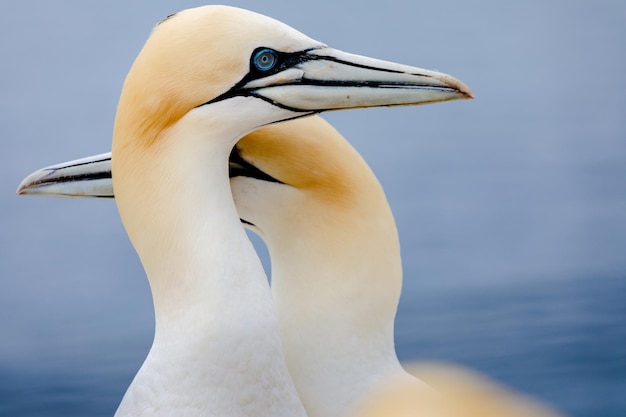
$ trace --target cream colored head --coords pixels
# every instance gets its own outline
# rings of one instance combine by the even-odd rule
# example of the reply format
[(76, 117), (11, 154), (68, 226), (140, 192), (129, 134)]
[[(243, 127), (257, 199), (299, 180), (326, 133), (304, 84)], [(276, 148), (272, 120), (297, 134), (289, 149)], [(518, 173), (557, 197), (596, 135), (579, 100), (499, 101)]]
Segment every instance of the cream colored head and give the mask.
[[(272, 243), (281, 234), (283, 239), (298, 239), (318, 234), (322, 223), (326, 242), (332, 241), (333, 235), (340, 240), (342, 235), (355, 235), (355, 228), (361, 230), (371, 226), (372, 220), (385, 220), (385, 226), (395, 232), (393, 220), (382, 187), (369, 167), (355, 149), (328, 123), (320, 117), (313, 116), (305, 118), (267, 126), (250, 133), (238, 142), (231, 158), (231, 180), (233, 195), (240, 218)], [(255, 172), (235, 169), (239, 158), (269, 178), (255, 178)], [(298, 237), (295, 230), (310, 229), (311, 233)]]
[[(304, 315), (310, 306), (310, 317), (303, 317), (302, 322), (309, 322), (342, 312), (354, 321), (393, 323), (401, 286), (401, 267), (399, 243), (393, 216), (382, 188), (374, 174), (359, 153), (328, 123), (317, 115), (265, 127), (249, 134), (236, 145), (234, 154), (269, 178), (262, 178), (243, 169), (241, 175), (231, 166), (231, 188), (239, 216), (252, 229), (260, 234), (268, 246), (272, 262), (273, 290), (278, 307), (293, 302)], [(346, 324), (348, 334), (363, 328), (352, 322)], [(319, 312), (321, 304), (327, 307), (326, 313)]]
[(259, 99), (249, 81), (264, 79), (269, 75), (255, 68), (253, 61), (257, 49), (268, 48), (286, 54), (324, 46), (286, 25), (264, 16), (245, 10), (224, 6), (205, 6), (180, 12), (157, 24), (129, 72), (120, 97), (114, 130), (112, 152), (112, 171), (117, 203), (127, 231), (147, 269), (146, 258), (156, 259), (165, 247), (174, 245), (172, 236), (179, 233), (174, 227), (191, 228), (213, 209), (222, 215), (234, 213), (227, 182), (227, 156), (238, 137), (260, 125), (307, 113), (283, 109)]
[(115, 139), (124, 140), (144, 146), (149, 146), (161, 136), (164, 130), (176, 124), (185, 114), (226, 92), (238, 83), (250, 72), (251, 57), (255, 48), (266, 47), (285, 52), (292, 52), (324, 46), (276, 20), (246, 10), (223, 6), (206, 6), (182, 11), (171, 16), (157, 24), (128, 74), (120, 102), (115, 130), (124, 129), (124, 136)]

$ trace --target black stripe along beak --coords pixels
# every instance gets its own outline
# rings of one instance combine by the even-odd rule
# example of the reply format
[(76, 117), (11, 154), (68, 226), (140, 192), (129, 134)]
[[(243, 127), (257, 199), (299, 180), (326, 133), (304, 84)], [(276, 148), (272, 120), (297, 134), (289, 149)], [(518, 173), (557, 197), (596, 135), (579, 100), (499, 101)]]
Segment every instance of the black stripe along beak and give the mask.
[(461, 81), (447, 74), (351, 54), (325, 47), (293, 53), (286, 53), (267, 48), (259, 48), (252, 53), (250, 64), (250, 71), (244, 78), (226, 93), (208, 102), (207, 104), (238, 96), (250, 96), (259, 98), (278, 106), (295, 112), (312, 113), (330, 110), (364, 107), (408, 105), (414, 105), (461, 99), (474, 98), (471, 90)]
[[(114, 198), (114, 194), (111, 173), (111, 152), (101, 154), (62, 163), (41, 169), (32, 173), (21, 182), (16, 193), (23, 195), (31, 195), (78, 198), (83, 197)], [(229, 174), (231, 178), (241, 176), (255, 178), (260, 180), (282, 184), (282, 182), (262, 171), (242, 158), (236, 145), (229, 158)]]
[(44, 168), (32, 173), (21, 182), (17, 190), (17, 194), (63, 197), (91, 197), (114, 198), (111, 176), (111, 153), (106, 153), (70, 161)]

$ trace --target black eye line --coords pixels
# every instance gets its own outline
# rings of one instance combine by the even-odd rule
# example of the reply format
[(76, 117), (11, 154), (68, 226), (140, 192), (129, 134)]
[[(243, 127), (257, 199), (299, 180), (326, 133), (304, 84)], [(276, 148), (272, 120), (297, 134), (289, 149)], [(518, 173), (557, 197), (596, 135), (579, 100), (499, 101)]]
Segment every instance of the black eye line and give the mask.
[(229, 159), (229, 177), (232, 178), (240, 176), (252, 178), (268, 182), (272, 182), (285, 185), (284, 183), (264, 172), (244, 159), (241, 155), (237, 146), (235, 146), (231, 152)]
[(257, 226), (252, 223), (242, 218), (240, 218), (240, 222), (256, 228), (256, 227)]
[[(317, 48), (310, 48), (296, 52), (289, 53), (285, 52), (277, 51), (271, 48), (263, 47), (258, 47), (252, 53), (249, 60), (249, 72), (238, 82), (227, 91), (219, 96), (207, 102), (201, 104), (196, 107), (199, 107), (217, 102), (237, 96), (244, 96), (248, 94), (242, 87), (253, 80), (268, 77), (303, 62), (316, 59), (319, 57), (308, 55), (308, 52)], [(265, 71), (258, 70), (254, 64), (254, 59), (257, 53), (265, 49), (273, 50), (277, 55), (277, 63), (272, 69)], [(302, 110), (288, 108), (272, 102), (274, 104), (300, 113)], [(258, 97), (267, 101), (265, 97)]]

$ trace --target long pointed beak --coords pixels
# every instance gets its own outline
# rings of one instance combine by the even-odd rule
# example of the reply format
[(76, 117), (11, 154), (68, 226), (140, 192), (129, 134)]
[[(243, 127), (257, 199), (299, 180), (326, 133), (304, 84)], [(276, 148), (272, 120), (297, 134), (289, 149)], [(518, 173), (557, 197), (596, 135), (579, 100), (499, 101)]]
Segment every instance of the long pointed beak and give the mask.
[(248, 94), (263, 98), (288, 109), (301, 112), (333, 110), (362, 107), (414, 105), (461, 99), (472, 99), (473, 95), (470, 89), (461, 81), (447, 74), (375, 59), (347, 53), (330, 48), (320, 48), (307, 51), (300, 55), (298, 61), (285, 69), (270, 76), (255, 79), (240, 87)]
[(59, 164), (44, 168), (34, 172), (25, 178), (20, 184), (17, 190), (17, 194), (64, 197), (91, 197), (110, 198), (114, 197), (111, 175), (111, 153), (105, 153)]
[[(114, 198), (111, 169), (111, 154), (110, 152), (61, 163), (35, 171), (26, 177), (20, 184), (16, 194), (74, 198)], [(231, 154), (229, 161), (229, 177), (248, 176), (268, 181), (280, 182), (242, 159), (235, 148)]]

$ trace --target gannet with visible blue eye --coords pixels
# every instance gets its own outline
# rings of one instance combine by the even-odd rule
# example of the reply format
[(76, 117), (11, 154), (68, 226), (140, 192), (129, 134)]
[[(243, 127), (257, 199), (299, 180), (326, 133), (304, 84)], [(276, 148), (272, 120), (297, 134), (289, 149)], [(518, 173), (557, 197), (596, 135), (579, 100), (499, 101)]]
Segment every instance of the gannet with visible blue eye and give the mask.
[(120, 97), (113, 135), (112, 158), (113, 183), (120, 217), (148, 275), (154, 303), (156, 328), (152, 348), (120, 404), (116, 416), (181, 415), (190, 416), (305, 415), (285, 367), (272, 300), (260, 262), (242, 228), (231, 196), (227, 160), (238, 138), (261, 126), (328, 110), (387, 105), (410, 105), (472, 97), (468, 89), (459, 81), (444, 74), (348, 54), (330, 48), (273, 19), (239, 9), (222, 6), (207, 6), (180, 12), (157, 25), (128, 74)]

